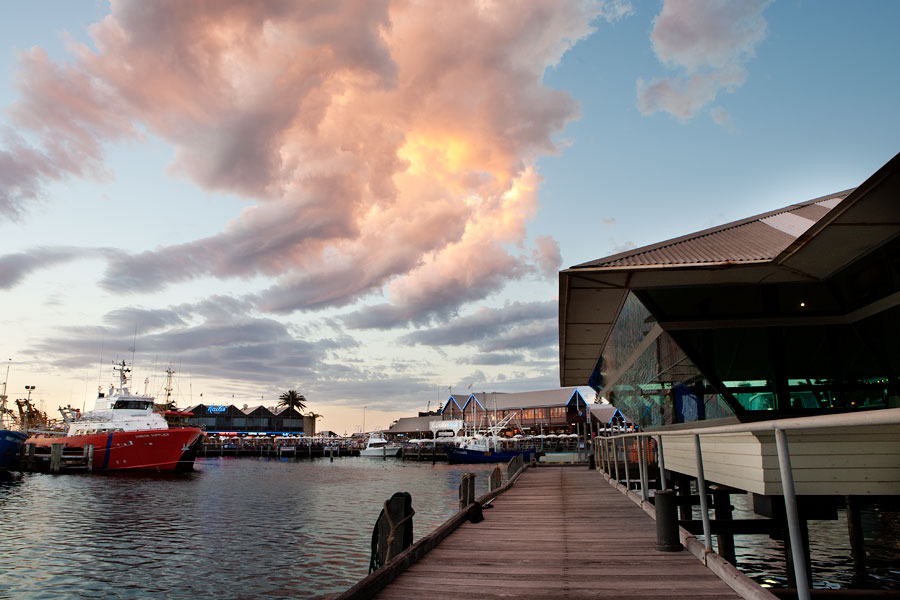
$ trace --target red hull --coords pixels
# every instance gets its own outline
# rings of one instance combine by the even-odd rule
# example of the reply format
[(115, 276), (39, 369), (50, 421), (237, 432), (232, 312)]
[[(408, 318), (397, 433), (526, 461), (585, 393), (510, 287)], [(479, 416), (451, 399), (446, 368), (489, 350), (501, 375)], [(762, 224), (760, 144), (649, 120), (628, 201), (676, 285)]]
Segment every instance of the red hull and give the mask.
[(160, 471), (176, 471), (191, 470), (202, 436), (202, 430), (190, 427), (159, 430), (150, 430), (104, 433), (75, 436), (32, 436), (25, 442), (36, 444), (36, 452), (49, 452), (53, 444), (64, 443), (66, 449), (82, 449), (89, 444), (93, 444), (93, 470), (98, 471), (143, 470)]

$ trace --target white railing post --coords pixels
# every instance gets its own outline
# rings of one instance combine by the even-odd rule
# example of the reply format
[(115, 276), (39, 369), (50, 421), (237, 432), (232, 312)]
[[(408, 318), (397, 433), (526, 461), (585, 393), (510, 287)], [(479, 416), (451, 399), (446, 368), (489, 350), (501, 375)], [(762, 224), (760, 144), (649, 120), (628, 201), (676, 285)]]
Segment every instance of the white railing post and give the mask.
[(648, 475), (649, 462), (646, 455), (646, 440), (650, 438), (644, 436), (640, 436), (635, 439), (639, 445), (639, 459), (641, 483), (641, 493), (643, 501), (648, 501), (649, 497), (649, 473)]
[(705, 478), (703, 469), (702, 454), (699, 434), (694, 434), (695, 451), (698, 474), (697, 480), (698, 484), (698, 491), (700, 498), (701, 516), (703, 525), (705, 549), (706, 553), (712, 552), (711, 531), (708, 507), (708, 501), (705, 482)]
[(623, 437), (623, 452), (624, 456), (623, 463), (625, 468), (626, 494), (630, 489), (631, 484), (630, 481), (630, 472), (628, 452), (629, 437)]
[(660, 478), (660, 486), (661, 490), (668, 490), (665, 475), (665, 468), (663, 448), (663, 444), (662, 435), (657, 436), (658, 456), (658, 463)]
[(806, 561), (798, 510), (797, 505), (788, 445), (784, 429), (774, 428), (785, 506), (788, 524), (792, 558), (796, 582), (797, 596), (799, 600), (809, 600), (810, 594), (806, 570)]

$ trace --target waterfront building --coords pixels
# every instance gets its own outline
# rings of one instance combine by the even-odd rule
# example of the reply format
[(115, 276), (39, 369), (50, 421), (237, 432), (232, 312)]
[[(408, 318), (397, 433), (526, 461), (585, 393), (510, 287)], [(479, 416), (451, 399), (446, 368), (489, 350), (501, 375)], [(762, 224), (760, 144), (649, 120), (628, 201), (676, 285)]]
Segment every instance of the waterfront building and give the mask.
[(588, 404), (577, 388), (565, 388), (537, 391), (508, 393), (494, 392), (489, 393), (483, 392), (469, 394), (465, 396), (451, 395), (445, 403), (440, 416), (445, 420), (463, 420), (469, 428), (482, 428), (515, 413), (508, 430), (514, 433), (573, 433), (588, 422), (587, 410)]
[(286, 407), (270, 408), (262, 405), (251, 408), (246, 407), (242, 408), (232, 405), (211, 405), (201, 404), (187, 409), (193, 416), (188, 419), (188, 425), (202, 428), (210, 435), (225, 435), (229, 434), (248, 435), (280, 435), (315, 436), (315, 418), (301, 413), (295, 409)]
[[(868, 411), (900, 406), (900, 222), (900, 154), (857, 187), (698, 232), (571, 267), (560, 273), (560, 377), (562, 386), (589, 385), (640, 427), (663, 430), (701, 424), (713, 425), (842, 412)], [(812, 430), (792, 437), (791, 451), (806, 455), (794, 474), (798, 494), (900, 494), (900, 442), (893, 427), (877, 427), (849, 430)], [(772, 434), (746, 433), (717, 437), (703, 452), (708, 480), (765, 495), (781, 493)], [(666, 459), (667, 469), (696, 475), (691, 442), (686, 438), (684, 460)], [(729, 443), (741, 445), (741, 467)]]

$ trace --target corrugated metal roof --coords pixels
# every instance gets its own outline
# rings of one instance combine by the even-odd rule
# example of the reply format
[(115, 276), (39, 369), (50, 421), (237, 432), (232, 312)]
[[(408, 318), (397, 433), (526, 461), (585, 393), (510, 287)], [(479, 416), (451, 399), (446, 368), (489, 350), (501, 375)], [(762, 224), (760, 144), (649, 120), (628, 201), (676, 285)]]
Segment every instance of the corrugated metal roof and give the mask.
[(473, 394), (481, 405), (487, 410), (506, 410), (528, 408), (562, 406), (566, 405), (574, 394), (578, 392), (577, 388), (570, 387), (550, 390), (511, 393), (485, 393), (481, 392)]
[(853, 190), (841, 192), (806, 202), (659, 243), (578, 265), (572, 268), (593, 267), (641, 267), (693, 265), (771, 261)]

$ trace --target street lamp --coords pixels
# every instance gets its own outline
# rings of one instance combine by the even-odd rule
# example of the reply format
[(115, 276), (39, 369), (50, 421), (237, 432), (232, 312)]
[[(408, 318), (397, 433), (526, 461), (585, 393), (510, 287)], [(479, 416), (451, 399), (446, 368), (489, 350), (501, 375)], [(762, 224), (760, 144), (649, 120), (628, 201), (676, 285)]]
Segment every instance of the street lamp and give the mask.
[(33, 385), (26, 385), (25, 388), (28, 394), (27, 399), (30, 403), (30, 397), (32, 392), (35, 388), (35, 386)]
[(361, 433), (365, 434), (365, 414), (367, 406), (364, 406), (363, 409), (363, 432)]

